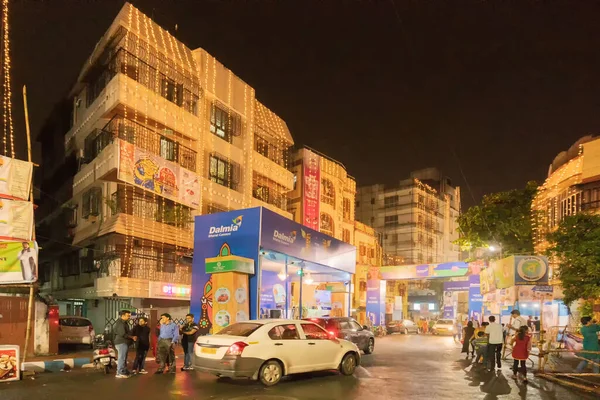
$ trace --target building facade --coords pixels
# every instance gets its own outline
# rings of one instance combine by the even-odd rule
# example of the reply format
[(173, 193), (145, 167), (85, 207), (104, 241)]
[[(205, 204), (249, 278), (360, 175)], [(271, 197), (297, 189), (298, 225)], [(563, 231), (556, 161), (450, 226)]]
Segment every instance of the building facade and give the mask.
[(410, 264), (437, 263), (455, 261), (459, 259), (459, 247), (453, 243), (458, 238), (457, 219), (460, 213), (460, 188), (452, 185), (450, 179), (444, 176), (434, 168), (412, 172), (410, 178), (400, 181), (397, 185), (391, 186), (379, 184), (358, 188), (356, 200), (356, 220), (372, 227), (382, 235), (383, 253), (397, 263)]
[(555, 158), (550, 166), (547, 178), (540, 187), (532, 203), (532, 211), (535, 254), (544, 254), (548, 247), (547, 235), (557, 229), (562, 220), (567, 216), (574, 215), (582, 211), (600, 213), (600, 138), (587, 136), (580, 139), (566, 151), (562, 152)]
[(346, 242), (354, 245), (357, 250), (356, 270), (351, 288), (352, 300), (352, 309), (360, 323), (365, 323), (366, 291), (367, 274), (370, 268), (381, 266), (382, 258), (380, 239), (373, 228), (355, 220), (356, 180), (348, 174), (343, 164), (305, 146), (293, 153), (290, 169), (294, 175), (294, 188), (289, 194), (288, 209), (295, 221)]
[(71, 197), (60, 206), (68, 215), (68, 241), (71, 251), (57, 258), (40, 255), (46, 263), (43, 268), (48, 278), (42, 287), (64, 303), (78, 302), (97, 327), (114, 317), (115, 310), (125, 307), (140, 309), (158, 308), (183, 316), (189, 308), (194, 215), (262, 206), (289, 218), (286, 193), (294, 188), (294, 175), (287, 169), (293, 140), (285, 122), (257, 100), (253, 89), (202, 49), (191, 50), (130, 4), (125, 4), (84, 65), (68, 99), (72, 105), (71, 128), (63, 133), (65, 153), (75, 155), (76, 169), (72, 179)]

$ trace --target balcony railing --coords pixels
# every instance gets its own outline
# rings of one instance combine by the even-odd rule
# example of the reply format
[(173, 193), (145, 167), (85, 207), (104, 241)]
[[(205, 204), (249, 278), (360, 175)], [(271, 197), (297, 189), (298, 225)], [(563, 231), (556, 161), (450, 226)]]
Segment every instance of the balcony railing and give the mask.
[(265, 157), (283, 167), (288, 169), (289, 159), (289, 148), (281, 148), (262, 137), (258, 134), (255, 134), (255, 151)]
[(596, 210), (600, 209), (600, 200), (596, 200), (598, 201), (592, 201), (586, 202), (581, 204), (581, 210), (584, 211)]
[(166, 224), (178, 228), (186, 230), (191, 230), (193, 225), (191, 210), (190, 208), (166, 199), (155, 199), (149, 196), (140, 194), (130, 188), (126, 189), (121, 187), (111, 195), (109, 206), (113, 216), (121, 213)]
[(112, 143), (116, 137), (117, 138), (124, 140), (165, 159), (174, 162), (187, 169), (196, 172), (196, 162), (197, 156), (196, 152), (167, 137), (131, 120), (119, 116), (115, 116), (101, 129), (94, 130), (85, 140), (85, 152), (87, 160), (91, 160), (97, 157), (105, 147)]
[(255, 186), (253, 189), (253, 197), (266, 203), (287, 211), (287, 197), (284, 195), (275, 191), (272, 188), (260, 186)]

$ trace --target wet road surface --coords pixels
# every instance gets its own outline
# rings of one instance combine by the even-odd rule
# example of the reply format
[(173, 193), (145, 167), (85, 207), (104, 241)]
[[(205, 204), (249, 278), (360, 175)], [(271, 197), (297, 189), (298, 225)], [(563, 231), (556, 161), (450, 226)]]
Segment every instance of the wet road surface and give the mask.
[(43, 399), (116, 400), (124, 399), (147, 400), (185, 399), (212, 400), (298, 400), (408, 399), (412, 400), (451, 399), (508, 399), (575, 400), (596, 398), (530, 376), (529, 386), (513, 381), (507, 363), (502, 372), (486, 373), (477, 368), (473, 369), (460, 353), (460, 348), (453, 342), (452, 338), (416, 335), (393, 335), (377, 340), (374, 354), (363, 356), (362, 365), (351, 378), (330, 372), (290, 377), (275, 387), (266, 388), (256, 382), (219, 380), (212, 376), (196, 372), (179, 372), (174, 375), (153, 375), (157, 365), (151, 361), (147, 367), (151, 374), (119, 380), (95, 370), (77, 370), (69, 372), (37, 374), (35, 381), (27, 378), (20, 382), (0, 384), (0, 400)]

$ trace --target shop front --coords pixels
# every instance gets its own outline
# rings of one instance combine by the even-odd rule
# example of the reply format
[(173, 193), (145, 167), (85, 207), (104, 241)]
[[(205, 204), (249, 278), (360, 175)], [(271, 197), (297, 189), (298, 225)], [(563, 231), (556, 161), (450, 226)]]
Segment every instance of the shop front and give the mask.
[(215, 333), (233, 323), (250, 319), (271, 318), (299, 318), (329, 316), (349, 316), (351, 303), (351, 278), (355, 271), (356, 259), (356, 247), (306, 227), (264, 208), (259, 207), (196, 217), (190, 311), (199, 319), (202, 334)]
[(562, 300), (562, 289), (558, 286), (550, 286), (548, 261), (546, 257), (536, 256), (512, 256), (492, 262), (490, 266), (482, 271), (480, 277), (481, 292), (483, 296), (483, 313), (486, 317), (492, 315), (500, 316), (502, 323), (510, 323), (510, 314), (513, 309), (518, 309), (523, 317), (538, 320), (543, 329), (547, 330), (568, 324), (568, 311)]

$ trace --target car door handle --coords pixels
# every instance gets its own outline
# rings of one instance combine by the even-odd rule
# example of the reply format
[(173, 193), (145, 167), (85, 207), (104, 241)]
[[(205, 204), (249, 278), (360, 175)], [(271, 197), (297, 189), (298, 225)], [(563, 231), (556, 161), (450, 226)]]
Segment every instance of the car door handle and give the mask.
[(310, 342), (307, 344), (312, 345), (316, 345), (316, 343), (314, 342)]
[(282, 343), (275, 343), (275, 346), (281, 346), (284, 344)]

